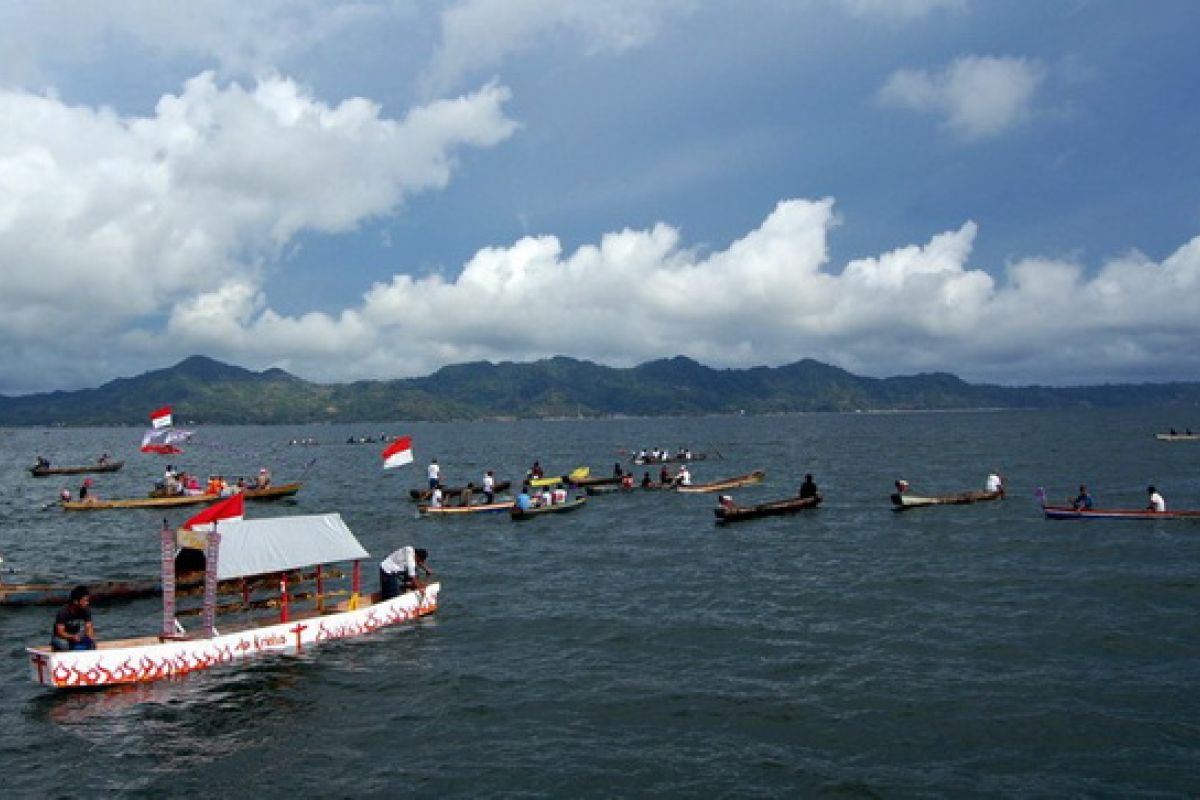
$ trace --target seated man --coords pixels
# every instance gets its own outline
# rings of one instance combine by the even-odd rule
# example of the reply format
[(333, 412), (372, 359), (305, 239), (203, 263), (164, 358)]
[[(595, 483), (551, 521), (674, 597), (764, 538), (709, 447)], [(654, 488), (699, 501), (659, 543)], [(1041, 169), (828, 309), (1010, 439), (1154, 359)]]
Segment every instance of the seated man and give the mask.
[(91, 650), (96, 648), (95, 637), (90, 608), (90, 598), (86, 586), (77, 586), (71, 591), (69, 602), (58, 611), (55, 618), (50, 644), (54, 651), (80, 650)]

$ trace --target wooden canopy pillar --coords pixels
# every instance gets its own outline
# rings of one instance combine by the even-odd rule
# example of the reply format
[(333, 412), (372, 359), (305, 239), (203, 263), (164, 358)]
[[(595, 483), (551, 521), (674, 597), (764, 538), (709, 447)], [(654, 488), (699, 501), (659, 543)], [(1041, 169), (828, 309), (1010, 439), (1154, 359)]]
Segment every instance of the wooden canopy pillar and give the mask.
[(161, 633), (162, 637), (170, 637), (176, 635), (176, 585), (175, 562), (175, 537), (173, 531), (164, 518), (160, 535), (161, 561), (162, 618)]

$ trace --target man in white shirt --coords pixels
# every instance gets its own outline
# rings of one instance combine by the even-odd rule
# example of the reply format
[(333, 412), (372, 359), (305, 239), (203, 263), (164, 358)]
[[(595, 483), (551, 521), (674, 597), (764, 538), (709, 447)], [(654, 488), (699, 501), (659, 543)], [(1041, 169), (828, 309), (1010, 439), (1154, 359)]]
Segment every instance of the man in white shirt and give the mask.
[(424, 588), (418, 573), (423, 571), (426, 576), (432, 576), (434, 572), (425, 564), (429, 553), (423, 548), (415, 548), (411, 546), (404, 546), (395, 551), (382, 561), (380, 567), (381, 599), (386, 600), (397, 596), (403, 592)]
[(1003, 484), (1002, 479), (996, 470), (993, 470), (988, 476), (986, 482), (986, 491), (990, 493), (1003, 491)]
[(440, 468), (436, 459), (433, 459), (429, 465), (427, 471), (429, 486), (431, 490), (438, 486), (440, 479)]
[(1165, 501), (1161, 494), (1157, 491), (1155, 485), (1148, 486), (1149, 502), (1147, 509), (1152, 511), (1161, 513), (1166, 511), (1165, 505)]
[(483, 479), (483, 483), (482, 490), (485, 496), (485, 501), (488, 505), (494, 503), (495, 493), (495, 483), (493, 470), (487, 470)]

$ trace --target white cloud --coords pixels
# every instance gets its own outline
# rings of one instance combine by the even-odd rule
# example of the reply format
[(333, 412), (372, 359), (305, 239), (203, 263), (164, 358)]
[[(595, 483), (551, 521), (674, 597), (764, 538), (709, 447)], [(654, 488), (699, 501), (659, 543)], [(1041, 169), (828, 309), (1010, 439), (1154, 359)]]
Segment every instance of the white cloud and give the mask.
[(879, 92), (878, 98), (882, 105), (944, 115), (947, 126), (964, 139), (979, 139), (996, 135), (1009, 130), (1029, 115), (1034, 94), (1044, 77), (1044, 70), (1038, 61), (1009, 57), (968, 56), (957, 59), (943, 70), (936, 72), (902, 68), (891, 75)]
[(60, 65), (94, 62), (107, 52), (127, 48), (132, 44), (167, 57), (192, 57), (214, 62), (221, 75), (251, 76), (313, 46), (354, 25), (404, 14), (403, 4), (386, 0), (367, 0), (331, 3), (320, 0), (209, 0), (192, 3), (164, 3), (157, 0), (112, 0), (102, 3), (81, 3), (68, 0), (46, 0), (35, 3), (10, 3), (0, 6), (0, 85), (46, 85), (46, 75)]
[(481, 72), (494, 69), (510, 56), (550, 42), (578, 48), (586, 55), (621, 52), (641, 46), (655, 37), (664, 21), (691, 9), (691, 0), (664, 0), (650, 4), (639, 0), (462, 0), (444, 11), (441, 16), (442, 36), (422, 80), (427, 92), (433, 95), (452, 89)]
[[(13, 342), (54, 341), (64, 363), (132, 324), (174, 313), (172, 325), (185, 332), (197, 330), (196, 320), (208, 318), (216, 329), (248, 320), (261, 272), (300, 231), (349, 231), (368, 218), (393, 213), (411, 194), (444, 187), (452, 175), (455, 153), (463, 147), (490, 147), (509, 137), (517, 126), (502, 113), (509, 90), (493, 83), (472, 94), (413, 109), (403, 120), (385, 119), (374, 103), (358, 98), (327, 106), (289, 79), (271, 76), (248, 88), (235, 84), (219, 85), (210, 72), (189, 80), (180, 94), (162, 97), (153, 117), (123, 118), (108, 110), (69, 106), (54, 97), (0, 90), (0, 227), (0, 335)], [(15, 382), (20, 369), (45, 371), (45, 360), (20, 368), (18, 353), (0, 356), (14, 359), (7, 380)]]
[(361, 306), (336, 314), (280, 315), (264, 306), (260, 291), (249, 285), (225, 286), (175, 308), (167, 332), (179, 353), (203, 352), (239, 363), (281, 364), (307, 378), (337, 380), (426, 374), (447, 363), (475, 360), (526, 360), (562, 353), (620, 366), (681, 353), (715, 366), (779, 365), (809, 356), (874, 376), (943, 369), (980, 381), (1094, 382), (1097, 362), (1118, 374), (1150, 375), (1200, 366), (1193, 344), (1200, 328), (1200, 236), (1158, 265), (1135, 253), (1111, 260), (1090, 277), (1080, 264), (1048, 259), (1026, 259), (1010, 266), (1003, 284), (968, 263), (978, 229), (973, 223), (835, 270), (827, 262), (826, 238), (835, 221), (831, 200), (781, 202), (760, 226), (726, 248), (703, 256), (683, 246), (679, 231), (667, 225), (610, 233), (596, 243), (566, 254), (554, 236), (526, 237), (509, 246), (480, 249), (453, 279), (399, 275), (366, 291)]

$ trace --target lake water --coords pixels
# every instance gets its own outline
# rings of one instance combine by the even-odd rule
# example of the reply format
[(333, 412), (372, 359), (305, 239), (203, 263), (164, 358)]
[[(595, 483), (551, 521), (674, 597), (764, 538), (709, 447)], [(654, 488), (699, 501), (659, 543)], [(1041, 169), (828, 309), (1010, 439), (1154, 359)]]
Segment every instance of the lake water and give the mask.
[[(1045, 521), (1032, 495), (1037, 486), (1064, 500), (1085, 480), (1101, 506), (1142, 507), (1148, 482), (1160, 487), (1170, 508), (1200, 508), (1200, 442), (1159, 443), (1152, 432), (1199, 423), (1164, 411), (879, 414), (289, 427), (203, 427), (185, 454), (168, 459), (136, 453), (141, 429), (0, 429), (0, 549), (9, 567), (85, 580), (156, 575), (161, 512), (130, 510), (67, 513), (44, 505), (79, 480), (32, 479), (25, 470), (39, 452), (62, 464), (88, 461), (104, 450), (128, 462), (120, 473), (94, 476), (100, 497), (136, 496), (146, 492), (168, 460), (199, 473), (249, 474), (269, 465), (277, 481), (305, 480), (294, 505), (247, 504), (249, 517), (339, 511), (374, 557), (408, 543), (428, 548), (442, 584), (441, 609), (431, 618), (300, 656), (269, 659), (144, 687), (71, 694), (40, 689), (28, 679), (23, 647), (46, 640), (53, 609), (2, 609), (0, 766), (7, 796), (29, 796), (482, 797), (735, 796), (739, 797), (1196, 796), (1200, 790), (1200, 522)], [(764, 468), (767, 481), (733, 493), (745, 504), (792, 495), (805, 472), (813, 472), (826, 502), (816, 511), (717, 528), (713, 496), (654, 492), (593, 497), (582, 511), (517, 524), (502, 515), (421, 520), (407, 498), (436, 457), (449, 484), (479, 481), (485, 468), (514, 479), (537, 458), (554, 473), (585, 464), (604, 475), (633, 448), (685, 446), (710, 455), (691, 469), (697, 482)], [(980, 488), (992, 467), (1006, 475), (1010, 494), (1004, 502), (892, 512), (888, 495), (901, 476), (920, 494)], [(102, 638), (157, 630), (158, 601), (149, 599), (96, 609)], [(417, 463), (383, 473), (377, 445), (346, 445), (348, 435), (411, 434)], [(288, 446), (295, 437), (318, 437), (320, 446)]]

